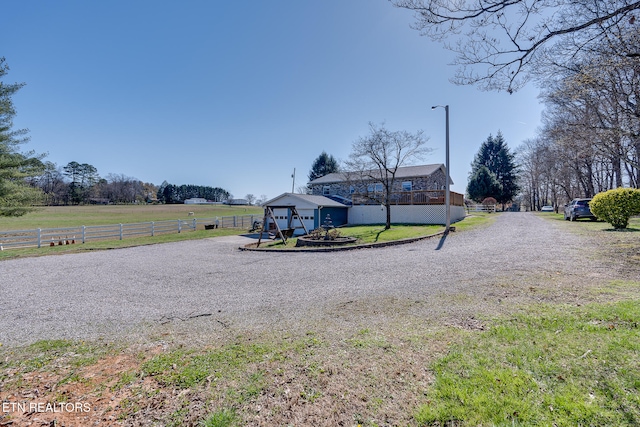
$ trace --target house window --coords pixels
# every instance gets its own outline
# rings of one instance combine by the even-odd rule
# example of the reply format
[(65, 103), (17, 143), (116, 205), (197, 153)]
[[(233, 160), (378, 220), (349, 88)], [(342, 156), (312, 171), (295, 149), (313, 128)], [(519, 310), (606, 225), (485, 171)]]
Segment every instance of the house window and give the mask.
[(371, 183), (373, 184), (368, 184), (367, 188), (367, 192), (372, 193), (374, 192), (379, 193), (383, 192), (383, 184), (381, 183)]
[(323, 187), (323, 195), (330, 195), (330, 186), (326, 185), (324, 186)]
[(402, 190), (405, 191), (412, 191), (412, 181), (404, 181), (406, 182), (402, 182)]

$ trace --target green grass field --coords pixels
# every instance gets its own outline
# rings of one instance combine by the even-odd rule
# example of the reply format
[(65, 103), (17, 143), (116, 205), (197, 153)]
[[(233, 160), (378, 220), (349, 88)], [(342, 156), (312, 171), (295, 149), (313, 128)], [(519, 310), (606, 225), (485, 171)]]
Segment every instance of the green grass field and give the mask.
[(66, 206), (44, 207), (21, 217), (0, 217), (0, 231), (17, 230), (41, 228), (57, 228), (77, 226), (103, 225), (168, 220), (189, 219), (189, 212), (193, 212), (195, 218), (208, 218), (239, 215), (261, 215), (263, 212), (262, 208), (254, 206), (200, 205), (191, 205), (178, 204), (174, 205), (113, 205), (101, 206), (97, 205), (85, 206)]

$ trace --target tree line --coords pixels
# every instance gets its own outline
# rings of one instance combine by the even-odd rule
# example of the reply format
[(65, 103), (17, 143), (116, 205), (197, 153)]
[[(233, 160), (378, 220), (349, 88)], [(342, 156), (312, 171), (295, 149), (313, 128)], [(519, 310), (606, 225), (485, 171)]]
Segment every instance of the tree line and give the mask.
[(545, 204), (557, 206), (564, 201), (577, 197), (589, 198), (601, 192), (615, 188), (626, 187), (639, 188), (640, 181), (640, 31), (632, 15), (609, 27), (609, 35), (598, 42), (591, 44), (587, 50), (576, 53), (573, 63), (557, 65), (553, 77), (548, 77), (541, 98), (545, 105), (542, 127), (535, 138), (525, 141), (518, 150), (518, 158), (521, 165), (524, 200), (531, 208), (536, 209)]
[(53, 162), (43, 162), (44, 169), (41, 174), (29, 178), (28, 183), (41, 192), (39, 203), (45, 205), (66, 205), (115, 203), (119, 204), (134, 203), (146, 203), (155, 201), (156, 197), (157, 186), (151, 183), (145, 183), (135, 178), (120, 174), (109, 173), (104, 177), (100, 177), (97, 170), (93, 165), (72, 161), (63, 167), (59, 167)]
[(104, 178), (99, 176), (97, 169), (91, 164), (73, 161), (62, 167), (58, 167), (53, 163), (45, 161), (43, 173), (28, 179), (31, 186), (40, 190), (42, 194), (40, 202), (45, 205), (63, 205), (96, 204), (163, 203), (172, 204), (181, 203), (190, 198), (204, 198), (210, 201), (223, 202), (232, 197), (230, 193), (222, 188), (196, 185), (176, 185), (170, 184), (165, 181), (159, 186), (149, 183), (121, 174), (108, 173)]
[[(514, 92), (532, 81), (542, 89), (541, 98), (545, 105), (542, 128), (535, 137), (522, 143), (515, 151), (522, 202), (528, 209), (539, 209), (543, 205), (557, 205), (577, 197), (588, 197), (613, 188), (640, 187), (640, 21), (637, 17), (640, 7), (640, 2), (635, 0), (560, 0), (549, 2), (534, 0), (499, 0), (488, 2), (469, 0), (391, 0), (395, 6), (408, 9), (415, 13), (414, 28), (434, 41), (442, 43), (456, 54), (455, 63), (458, 67), (452, 81), (457, 84), (476, 86), (481, 89)], [(495, 184), (485, 170), (477, 170), (474, 177), (490, 186)]]
[(195, 185), (174, 185), (165, 181), (157, 188), (157, 198), (158, 202), (169, 204), (184, 203), (185, 200), (193, 198), (203, 198), (209, 201), (218, 202), (228, 202), (233, 196), (228, 191), (218, 187), (203, 186)]

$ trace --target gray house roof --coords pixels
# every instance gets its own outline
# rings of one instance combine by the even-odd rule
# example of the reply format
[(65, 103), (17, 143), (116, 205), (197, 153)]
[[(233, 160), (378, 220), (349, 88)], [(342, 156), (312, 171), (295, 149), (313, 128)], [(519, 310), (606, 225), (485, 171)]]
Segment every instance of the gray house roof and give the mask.
[[(430, 164), (428, 165), (423, 165), (399, 167), (396, 172), (396, 179), (401, 179), (405, 178), (430, 176), (439, 169), (442, 169), (443, 173), (446, 173), (444, 164)], [(358, 180), (363, 174), (356, 172), (336, 172), (321, 177), (309, 182), (309, 185), (326, 184), (345, 182), (351, 180)], [(373, 173), (378, 171), (369, 171)]]
[(285, 193), (264, 203), (262, 206), (282, 206), (297, 205), (297, 203), (291, 203), (293, 202), (302, 201), (316, 206), (329, 207), (339, 207), (346, 208), (347, 206), (324, 196), (318, 195), (299, 194), (291, 193)]

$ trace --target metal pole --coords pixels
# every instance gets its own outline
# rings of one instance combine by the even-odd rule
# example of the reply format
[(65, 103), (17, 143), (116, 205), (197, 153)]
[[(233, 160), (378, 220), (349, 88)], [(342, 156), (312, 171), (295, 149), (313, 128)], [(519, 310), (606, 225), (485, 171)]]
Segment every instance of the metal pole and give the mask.
[(441, 106), (443, 105), (432, 106), (432, 110), (436, 108), (441, 107), (445, 109), (446, 117), (446, 154), (445, 167), (446, 171), (445, 198), (446, 220), (446, 226), (445, 230), (447, 233), (450, 229), (451, 221), (450, 190), (450, 166), (449, 143), (449, 105)]
[(449, 133), (449, 106), (447, 105), (445, 106), (446, 118), (446, 191), (445, 195), (446, 215), (446, 231), (448, 232), (450, 228), (451, 222), (451, 215), (450, 192), (450, 166)]
[(291, 176), (293, 180), (292, 185), (292, 193), (291, 191), (292, 195), (294, 193), (295, 183), (295, 171), (296, 171), (294, 167), (293, 174)]

